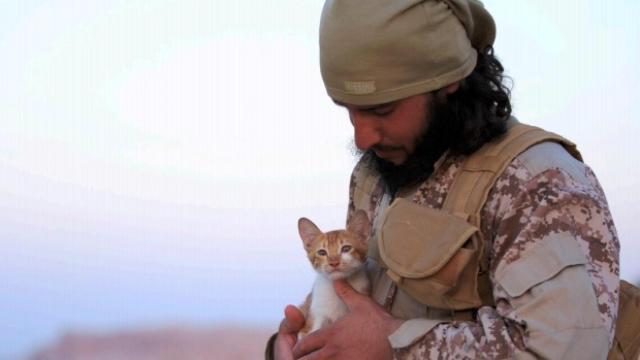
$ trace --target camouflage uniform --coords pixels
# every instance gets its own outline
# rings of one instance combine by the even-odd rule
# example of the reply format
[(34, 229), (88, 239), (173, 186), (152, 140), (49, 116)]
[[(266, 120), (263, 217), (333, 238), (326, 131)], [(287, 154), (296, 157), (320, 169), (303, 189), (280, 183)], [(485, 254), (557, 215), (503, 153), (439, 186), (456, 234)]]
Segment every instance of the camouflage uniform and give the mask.
[[(390, 282), (375, 264), (368, 264), (373, 287), (373, 298), (381, 305), (392, 296), (401, 303), (389, 308), (392, 315), (408, 320), (389, 338), (396, 359), (563, 358), (605, 358), (614, 335), (619, 291), (619, 245), (615, 229), (603, 191), (591, 169), (573, 158), (558, 144), (544, 143), (535, 146), (516, 157), (499, 178), (482, 210), (481, 230), (485, 238), (493, 294), (496, 306), (480, 308), (472, 321), (458, 321), (445, 310), (428, 308), (407, 297), (401, 290), (386, 286)], [(453, 180), (465, 157), (444, 155), (436, 165), (435, 171), (410, 197), (415, 203), (434, 208), (441, 208)], [(378, 183), (370, 199), (368, 214), (374, 223), (370, 254), (372, 259), (377, 259), (376, 223), (391, 200)], [(353, 197), (359, 172), (367, 167), (360, 162), (354, 170), (350, 188), (349, 217), (354, 209)]]

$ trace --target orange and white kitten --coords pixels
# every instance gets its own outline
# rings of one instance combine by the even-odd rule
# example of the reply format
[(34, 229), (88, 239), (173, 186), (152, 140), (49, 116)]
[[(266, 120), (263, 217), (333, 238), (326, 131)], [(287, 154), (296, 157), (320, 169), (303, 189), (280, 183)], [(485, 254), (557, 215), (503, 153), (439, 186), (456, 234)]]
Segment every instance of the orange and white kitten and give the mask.
[(306, 320), (304, 326), (298, 334), (299, 339), (311, 332), (334, 322), (348, 312), (347, 307), (337, 295), (332, 284), (332, 280), (345, 279), (356, 291), (369, 296), (370, 285), (364, 269), (370, 228), (370, 223), (365, 211), (359, 210), (351, 216), (346, 230), (336, 230), (325, 233), (321, 232), (315, 224), (306, 218), (298, 219), (298, 229), (309, 259), (317, 274), (311, 293), (307, 297), (301, 308)]

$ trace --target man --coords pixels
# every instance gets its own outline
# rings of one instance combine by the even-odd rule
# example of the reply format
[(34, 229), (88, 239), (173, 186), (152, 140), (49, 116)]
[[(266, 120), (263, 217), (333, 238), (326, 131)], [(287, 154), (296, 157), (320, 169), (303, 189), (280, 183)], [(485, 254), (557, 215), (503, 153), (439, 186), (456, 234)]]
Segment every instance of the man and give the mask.
[[(266, 353), (278, 359), (394, 359), (485, 358), (605, 358), (613, 340), (618, 300), (618, 240), (605, 197), (592, 171), (577, 159), (580, 155), (564, 140), (542, 142), (517, 153), (499, 173), (479, 211), (479, 226), (475, 229), (446, 210), (455, 180), (479, 151), (513, 133), (516, 122), (511, 113), (508, 89), (503, 85), (502, 66), (492, 53), (496, 27), (490, 14), (475, 0), (326, 0), (320, 28), (321, 70), (327, 91), (336, 104), (347, 109), (354, 130), (355, 144), (363, 154), (354, 170), (350, 188), (349, 216), (358, 208), (366, 210), (373, 223), (367, 267), (372, 283), (371, 298), (356, 293), (346, 283), (338, 281), (333, 286), (351, 311), (346, 317), (296, 342), (297, 332), (305, 321), (295, 306), (285, 308), (285, 319)], [(435, 232), (441, 222), (458, 224), (453, 230), (478, 231), (472, 238), (466, 232), (454, 249)], [(431, 280), (466, 254), (481, 254), (459, 270), (449, 286), (439, 291), (445, 282)], [(472, 295), (455, 299), (451, 289)], [(403, 244), (418, 245), (407, 251)]]

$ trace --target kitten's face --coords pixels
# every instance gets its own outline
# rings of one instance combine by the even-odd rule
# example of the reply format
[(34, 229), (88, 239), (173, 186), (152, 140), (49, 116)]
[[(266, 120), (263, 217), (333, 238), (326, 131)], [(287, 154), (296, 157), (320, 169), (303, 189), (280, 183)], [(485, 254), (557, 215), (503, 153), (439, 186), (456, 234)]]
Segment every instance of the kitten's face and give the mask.
[(299, 230), (307, 255), (315, 270), (331, 279), (340, 279), (348, 277), (360, 268), (364, 263), (367, 250), (367, 244), (370, 227), (369, 221), (365, 212), (360, 210), (352, 216), (346, 230), (337, 230), (324, 233), (319, 230), (316, 225), (306, 218), (301, 218), (298, 223)]

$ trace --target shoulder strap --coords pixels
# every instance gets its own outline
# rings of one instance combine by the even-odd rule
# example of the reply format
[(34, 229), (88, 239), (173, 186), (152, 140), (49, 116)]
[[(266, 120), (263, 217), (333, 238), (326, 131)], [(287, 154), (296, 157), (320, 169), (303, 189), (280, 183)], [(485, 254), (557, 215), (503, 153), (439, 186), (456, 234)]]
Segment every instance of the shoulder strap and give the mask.
[[(508, 132), (498, 139), (486, 144), (466, 159), (453, 182), (443, 205), (443, 209), (480, 228), (480, 213), (488, 197), (490, 191), (494, 186), (498, 178), (515, 158), (529, 148), (537, 144), (550, 141), (560, 143), (575, 158), (582, 161), (582, 157), (573, 143), (558, 135), (536, 127), (519, 123), (513, 117), (508, 124)], [(478, 274), (478, 291), (483, 303), (489, 305), (493, 303), (492, 291), (488, 271), (488, 263), (484, 250), (485, 242), (480, 231), (478, 232), (480, 248), (480, 266)]]
[(488, 195), (498, 178), (506, 168), (516, 157), (529, 148), (540, 143), (550, 141), (560, 143), (575, 158), (582, 161), (582, 157), (573, 143), (558, 135), (533, 126), (522, 124), (512, 120), (509, 124), (509, 131), (503, 136), (485, 145), (468, 157), (453, 182), (442, 208), (451, 212), (463, 218), (476, 226), (480, 226), (480, 213), (487, 199)]

